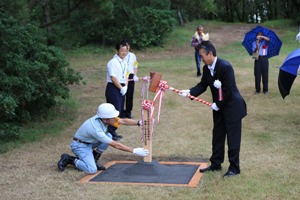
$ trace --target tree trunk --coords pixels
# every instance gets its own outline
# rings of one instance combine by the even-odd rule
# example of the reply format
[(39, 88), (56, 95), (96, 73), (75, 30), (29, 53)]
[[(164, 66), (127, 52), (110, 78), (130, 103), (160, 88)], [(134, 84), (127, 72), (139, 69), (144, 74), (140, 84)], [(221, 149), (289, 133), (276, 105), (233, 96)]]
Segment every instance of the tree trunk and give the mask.
[[(45, 23), (49, 23), (51, 21), (50, 10), (49, 0), (44, 0), (43, 3), (43, 9), (44, 21)], [(52, 32), (52, 26), (48, 26), (47, 28), (47, 32), (50, 33)]]
[[(43, 0), (42, 3), (43, 12), (44, 20), (44, 24), (47, 24), (51, 22), (50, 8), (49, 1), (51, 0)], [(47, 26), (46, 28), (48, 36), (47, 42), (49, 46), (50, 45), (52, 44), (52, 41), (49, 36), (51, 36), (52, 32), (52, 26), (50, 25), (51, 26)]]
[(179, 5), (177, 8), (177, 13), (179, 20), (180, 25), (183, 26), (185, 23), (184, 16), (183, 18), (182, 7), (181, 9)]
[(235, 13), (240, 23), (241, 21), (242, 23), (243, 19), (242, 14), (240, 12), (240, 8), (239, 3), (240, 5), (241, 0), (237, 0), (235, 1), (234, 1), (232, 6), (233, 6)]

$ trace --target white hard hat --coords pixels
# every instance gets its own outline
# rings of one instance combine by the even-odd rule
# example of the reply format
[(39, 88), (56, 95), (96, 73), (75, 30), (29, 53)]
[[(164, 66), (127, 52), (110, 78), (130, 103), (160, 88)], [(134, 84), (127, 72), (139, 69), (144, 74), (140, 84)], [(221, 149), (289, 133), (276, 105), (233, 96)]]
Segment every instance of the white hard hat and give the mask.
[(117, 111), (113, 105), (109, 103), (105, 103), (101, 104), (98, 108), (97, 115), (101, 118), (114, 118), (118, 116), (119, 116), (119, 111)]

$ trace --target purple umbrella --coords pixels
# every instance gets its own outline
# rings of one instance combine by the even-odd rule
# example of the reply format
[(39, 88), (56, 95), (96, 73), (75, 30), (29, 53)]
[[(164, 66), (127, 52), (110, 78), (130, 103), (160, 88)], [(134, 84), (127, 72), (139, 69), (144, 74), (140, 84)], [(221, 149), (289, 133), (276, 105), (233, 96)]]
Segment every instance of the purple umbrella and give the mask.
[(282, 43), (280, 39), (278, 37), (275, 32), (264, 27), (258, 26), (257, 27), (246, 33), (246, 34), (242, 43), (242, 44), (246, 49), (248, 51), (249, 55), (252, 55), (253, 51), (252, 48), (252, 44), (256, 39), (257, 33), (262, 31), (263, 35), (267, 36), (270, 40), (268, 48), (268, 53), (267, 57), (269, 58), (279, 55), (280, 49), (282, 45)]

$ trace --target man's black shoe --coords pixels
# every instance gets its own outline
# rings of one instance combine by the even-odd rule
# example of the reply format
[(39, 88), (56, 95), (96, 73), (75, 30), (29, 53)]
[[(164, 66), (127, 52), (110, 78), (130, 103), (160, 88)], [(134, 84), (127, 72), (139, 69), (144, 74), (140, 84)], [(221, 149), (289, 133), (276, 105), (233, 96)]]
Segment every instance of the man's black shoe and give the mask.
[(57, 167), (58, 165), (58, 170), (60, 171), (64, 171), (64, 170), (68, 164), (75, 165), (75, 157), (69, 155), (64, 153), (64, 154), (61, 155), (61, 159), (58, 162)]
[(68, 164), (67, 160), (69, 155), (67, 154), (63, 154), (62, 153), (61, 158), (58, 162), (57, 167), (58, 165), (58, 170), (60, 171), (64, 171), (64, 170)]
[(202, 173), (203, 173), (211, 171), (220, 171), (223, 169), (220, 167), (216, 168), (209, 166), (209, 167), (202, 169), (198, 170)]
[(232, 177), (237, 175), (240, 174), (239, 172), (227, 171), (224, 175), (223, 177)]
[(116, 135), (112, 137), (113, 140), (118, 141), (123, 138), (121, 135)]
[(101, 165), (96, 162), (96, 166), (98, 171), (101, 170), (106, 170), (106, 167), (102, 165)]
[(125, 116), (127, 117), (125, 118), (130, 118), (131, 120), (132, 116), (131, 112), (126, 112)]

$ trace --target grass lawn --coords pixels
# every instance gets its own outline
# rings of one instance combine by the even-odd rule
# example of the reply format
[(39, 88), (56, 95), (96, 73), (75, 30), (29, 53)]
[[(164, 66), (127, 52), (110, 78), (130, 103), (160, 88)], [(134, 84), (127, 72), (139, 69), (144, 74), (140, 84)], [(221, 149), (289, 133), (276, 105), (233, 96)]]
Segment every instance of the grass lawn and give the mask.
[[(61, 173), (57, 172), (56, 164), (62, 152), (71, 153), (69, 148), (71, 137), (84, 120), (95, 114), (97, 106), (105, 101), (106, 73), (106, 65), (115, 52), (113, 47), (104, 50), (96, 47), (83, 49), (67, 53), (67, 57), (72, 67), (81, 72), (87, 84), (71, 87), (72, 98), (75, 104), (67, 103), (74, 111), (66, 117), (74, 119), (68, 126), (59, 126), (58, 135), (47, 136), (41, 141), (26, 144), (21, 147), (0, 155), (1, 195), (0, 199), (108, 199), (120, 200), (149, 199), (256, 199), (298, 199), (300, 191), (299, 155), (300, 151), (300, 113), (300, 80), (296, 78), (290, 93), (283, 101), (277, 85), (279, 68), (288, 54), (296, 48), (300, 48), (300, 44), (295, 39), (298, 28), (290, 25), (288, 21), (270, 22), (262, 25), (273, 29), (279, 36), (283, 43), (279, 56), (271, 58), (269, 66), (269, 95), (254, 95), (253, 61), (241, 44), (244, 34), (256, 25), (246, 24), (232, 24), (204, 21), (199, 21), (175, 29), (168, 37), (163, 47), (144, 50), (135, 52), (139, 62), (139, 77), (148, 76), (150, 71), (156, 71), (163, 74), (162, 78), (171, 86), (178, 89), (187, 89), (197, 84), (199, 79), (196, 75), (196, 71), (193, 48), (188, 45), (198, 23), (203, 24), (205, 32), (209, 32), (211, 40), (216, 45), (218, 57), (223, 58), (231, 62), (234, 68), (237, 85), (247, 104), (248, 114), (243, 121), (242, 143), (240, 155), (241, 167), (241, 174), (233, 178), (223, 179), (222, 175), (227, 171), (228, 165), (226, 154), (222, 172), (204, 174), (197, 188), (173, 187), (150, 187), (144, 186), (81, 184), (77, 183), (85, 174), (72, 168), (67, 169)], [(153, 159), (160, 161), (208, 161), (211, 151), (212, 111), (208, 106), (182, 97), (171, 91), (166, 91), (164, 98), (159, 123), (154, 124), (153, 149)], [(141, 131), (136, 127), (121, 126), (117, 132), (123, 136), (121, 143), (134, 147), (142, 146), (140, 139)], [(136, 156), (110, 148), (101, 157), (100, 163), (104, 164), (113, 160), (142, 160)], [(142, 85), (139, 81), (136, 85), (133, 114), (135, 118), (140, 118)], [(211, 94), (209, 90), (199, 97), (210, 102)], [(149, 99), (153, 98), (155, 94), (150, 94)], [(48, 124), (58, 123), (58, 121), (53, 121)], [(157, 118), (157, 107), (154, 117)]]

